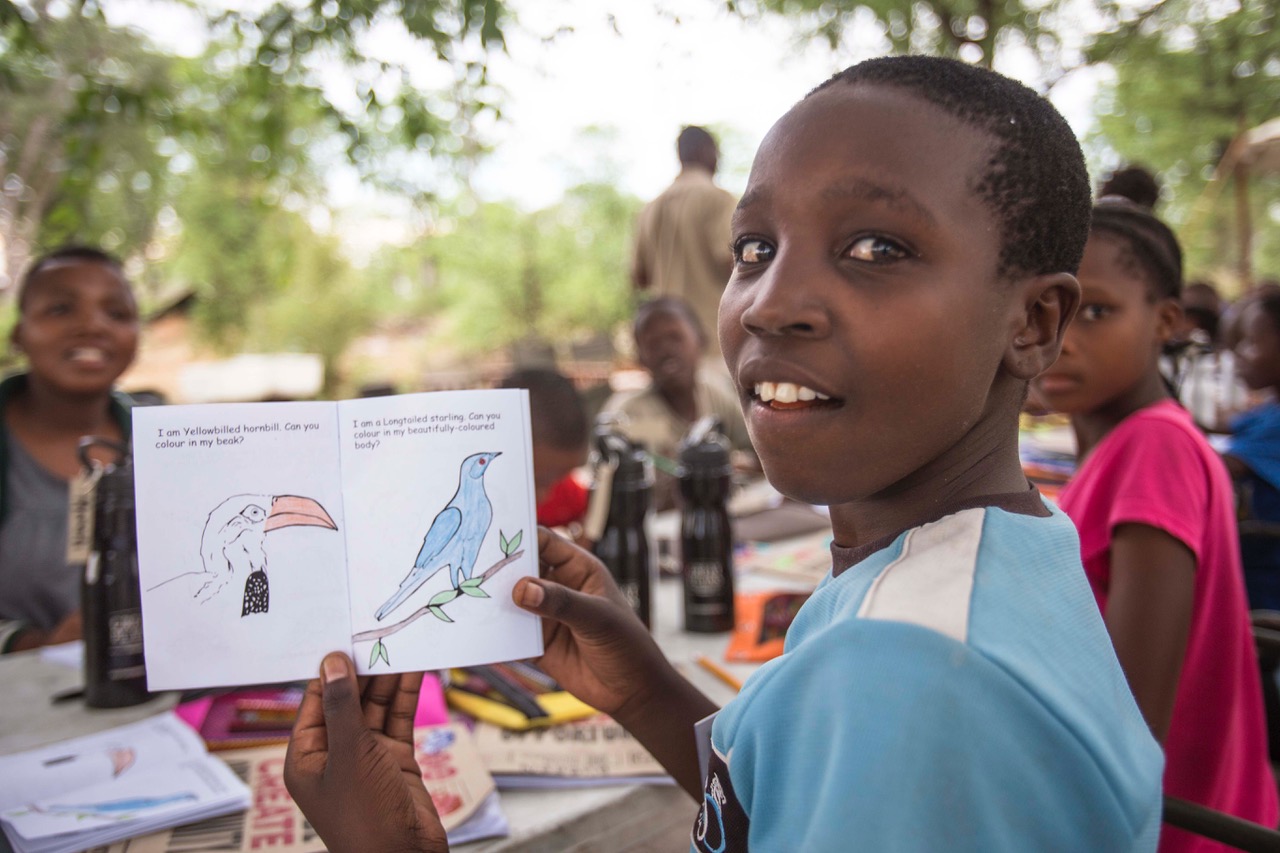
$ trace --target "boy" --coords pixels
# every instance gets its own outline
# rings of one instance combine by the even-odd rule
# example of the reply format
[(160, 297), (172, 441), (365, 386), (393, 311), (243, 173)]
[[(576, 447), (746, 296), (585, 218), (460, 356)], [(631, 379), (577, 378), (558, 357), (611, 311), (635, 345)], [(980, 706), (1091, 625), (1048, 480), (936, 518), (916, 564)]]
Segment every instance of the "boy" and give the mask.
[(617, 392), (605, 404), (601, 413), (617, 417), (617, 428), (629, 439), (645, 447), (654, 458), (658, 474), (655, 489), (655, 505), (659, 511), (676, 505), (679, 486), (674, 476), (679, 444), (697, 420), (706, 415), (717, 415), (737, 458), (744, 457), (739, 466), (757, 469), (740, 407), (729, 383), (717, 375), (708, 376), (699, 366), (706, 344), (706, 334), (689, 305), (676, 297), (661, 297), (639, 305), (632, 326), (639, 362), (650, 375), (650, 386), (639, 391)]
[[(1087, 236), (1090, 194), (1080, 151), (1064, 121), (1035, 93), (988, 71), (936, 58), (898, 57), (855, 65), (812, 93), (780, 120), (762, 143), (734, 221), (735, 269), (721, 304), (720, 338), (757, 451), (773, 484), (786, 495), (831, 507), (834, 567), (792, 624), (784, 655), (763, 666), (714, 720), (710, 772), (696, 767), (694, 723), (715, 709), (670, 666), (625, 609), (600, 565), (562, 541), (540, 536), (545, 577), (516, 585), (516, 603), (547, 618), (543, 667), (567, 688), (625, 725), (703, 805), (691, 839), (696, 850), (1151, 851), (1159, 834), (1161, 756), (1125, 683), (1082, 571), (1074, 527), (1030, 490), (1018, 463), (1015, 424), (1028, 381), (1053, 363), (1080, 296), (1073, 272)], [(407, 728), (413, 677), (370, 682), (362, 716), (353, 669), (344, 655), (330, 655), (304, 701), (287, 764), (290, 789), (332, 850), (357, 849), (361, 841), (440, 851), (438, 826), (414, 779)], [(376, 792), (356, 791), (358, 780), (375, 780)]]
[(571, 380), (554, 370), (539, 368), (523, 368), (510, 373), (499, 382), (499, 387), (527, 389), (529, 393), (537, 524), (550, 527), (578, 525), (586, 514), (589, 491), (574, 478), (573, 472), (587, 463), (588, 420), (580, 397)]

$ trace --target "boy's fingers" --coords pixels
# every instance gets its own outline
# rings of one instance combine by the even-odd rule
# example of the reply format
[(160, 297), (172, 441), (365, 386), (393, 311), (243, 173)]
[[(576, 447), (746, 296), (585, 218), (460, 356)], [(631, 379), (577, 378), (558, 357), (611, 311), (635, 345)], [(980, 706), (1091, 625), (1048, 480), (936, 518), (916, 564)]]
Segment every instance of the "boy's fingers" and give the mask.
[(396, 695), (400, 678), (398, 674), (373, 676), (363, 687), (361, 703), (366, 727), (374, 731), (382, 731), (387, 719), (389, 708)]
[(412, 744), (414, 725), (423, 678), (423, 672), (401, 674), (397, 684), (398, 689), (390, 706), (385, 728), (386, 734), (391, 738)]
[(538, 527), (539, 560), (559, 582), (575, 587), (580, 586), (594, 557), (573, 543), (544, 527)]

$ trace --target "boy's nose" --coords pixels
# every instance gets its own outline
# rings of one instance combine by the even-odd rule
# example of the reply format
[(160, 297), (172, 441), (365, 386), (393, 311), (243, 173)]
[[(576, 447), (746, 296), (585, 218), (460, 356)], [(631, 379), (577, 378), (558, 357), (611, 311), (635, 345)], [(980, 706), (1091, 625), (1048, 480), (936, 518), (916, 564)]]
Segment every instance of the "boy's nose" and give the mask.
[(799, 265), (785, 263), (782, 253), (758, 279), (744, 288), (746, 304), (741, 316), (741, 323), (748, 332), (755, 335), (792, 335), (810, 337), (821, 337), (829, 332), (830, 322), (826, 304), (819, 294), (821, 288), (807, 285), (818, 280), (818, 271), (801, 269)]

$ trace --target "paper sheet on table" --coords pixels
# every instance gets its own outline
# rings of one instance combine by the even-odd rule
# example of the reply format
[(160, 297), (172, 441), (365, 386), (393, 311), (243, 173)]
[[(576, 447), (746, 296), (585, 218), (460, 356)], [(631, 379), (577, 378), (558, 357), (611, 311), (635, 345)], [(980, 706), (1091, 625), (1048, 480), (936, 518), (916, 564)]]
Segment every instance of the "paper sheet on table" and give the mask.
[(349, 650), (362, 673), (430, 670), (526, 658), (542, 652), (539, 621), (513, 604), (510, 591), (520, 576), (537, 574), (534, 498), (527, 393), (518, 389), (417, 394), (330, 403), (303, 402), (151, 407), (134, 411), (138, 530), (148, 681), (153, 690), (276, 682), (314, 677), (321, 656), (334, 649)]

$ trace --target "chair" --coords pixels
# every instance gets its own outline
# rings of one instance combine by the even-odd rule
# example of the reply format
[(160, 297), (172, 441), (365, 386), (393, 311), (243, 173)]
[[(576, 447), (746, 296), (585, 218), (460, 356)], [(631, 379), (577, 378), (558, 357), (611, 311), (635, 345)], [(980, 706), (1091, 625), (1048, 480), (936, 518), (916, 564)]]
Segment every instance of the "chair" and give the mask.
[[(1277, 853), (1280, 849), (1280, 831), (1181, 799), (1164, 796), (1163, 822), (1181, 829), (1251, 853)], [(1255, 643), (1257, 648), (1267, 719), (1269, 744), (1273, 762), (1280, 747), (1280, 695), (1275, 678), (1276, 669), (1280, 664), (1280, 611), (1256, 610), (1251, 613)], [(1266, 534), (1280, 536), (1280, 525), (1271, 525), (1278, 532)]]
[(1182, 799), (1164, 796), (1163, 819), (1165, 823), (1178, 828), (1250, 853), (1277, 853), (1280, 849), (1280, 832)]

